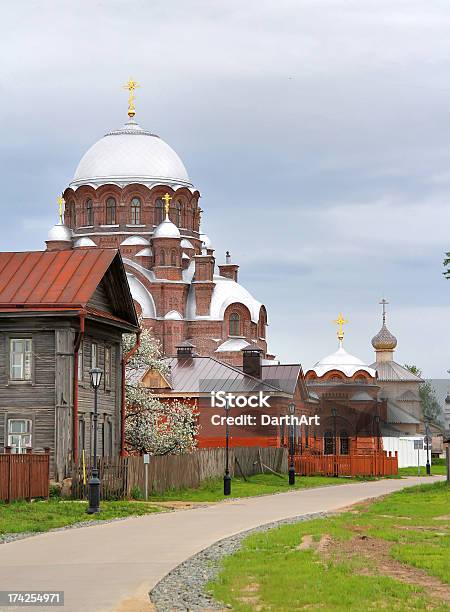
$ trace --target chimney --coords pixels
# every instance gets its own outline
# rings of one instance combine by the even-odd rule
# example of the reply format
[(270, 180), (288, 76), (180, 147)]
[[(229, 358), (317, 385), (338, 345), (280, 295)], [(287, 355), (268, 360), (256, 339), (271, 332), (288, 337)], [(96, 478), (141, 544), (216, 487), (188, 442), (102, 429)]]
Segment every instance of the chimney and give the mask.
[(237, 282), (238, 274), (238, 270), (239, 266), (231, 262), (231, 256), (228, 250), (226, 253), (226, 260), (225, 264), (219, 265), (219, 272), (221, 276), (228, 278)]
[(176, 346), (177, 352), (177, 358), (179, 359), (188, 358), (192, 358), (194, 355), (193, 350), (195, 347), (192, 343), (187, 340), (186, 340)]
[(253, 344), (249, 344), (242, 349), (243, 355), (243, 372), (248, 375), (252, 376), (260, 380), (261, 380), (262, 376), (262, 361), (263, 351), (258, 345), (251, 343)]

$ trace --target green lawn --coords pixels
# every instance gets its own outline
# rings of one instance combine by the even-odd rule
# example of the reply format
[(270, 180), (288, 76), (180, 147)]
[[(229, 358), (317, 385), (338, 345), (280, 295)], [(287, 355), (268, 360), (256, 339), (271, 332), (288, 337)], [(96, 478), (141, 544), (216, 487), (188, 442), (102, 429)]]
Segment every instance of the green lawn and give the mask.
[[(361, 504), (352, 511), (332, 517), (297, 523), (250, 536), (244, 541), (243, 548), (233, 556), (224, 559), (222, 573), (208, 587), (217, 599), (226, 603), (237, 612), (249, 612), (256, 609), (282, 611), (308, 609), (359, 612), (369, 610), (450, 610), (444, 599), (450, 602), (450, 533), (449, 525), (450, 488), (446, 482), (409, 488), (372, 503)], [(425, 570), (425, 576), (414, 568)]]
[[(237, 498), (270, 494), (314, 487), (345, 484), (367, 480), (373, 480), (370, 478), (339, 478), (316, 476), (296, 477), (296, 483), (293, 487), (288, 484), (288, 476), (279, 477), (274, 474), (259, 474), (247, 478), (247, 482), (238, 477), (232, 478), (232, 498)], [(189, 489), (168, 491), (162, 495), (152, 495), (150, 499), (154, 501), (171, 501), (175, 500), (199, 502), (211, 502), (223, 500), (223, 478), (217, 478), (203, 482), (198, 489)]]
[[(405, 468), (399, 468), (399, 475), (404, 476), (418, 476), (418, 467), (407, 467)], [(433, 464), (431, 467), (431, 475), (446, 475), (446, 468), (445, 464), (436, 464), (438, 465)], [(421, 465), (420, 470), (420, 476), (426, 476), (426, 467)]]
[(115, 518), (121, 518), (161, 511), (157, 506), (143, 502), (115, 501), (101, 501), (101, 513), (94, 515), (86, 515), (87, 502), (77, 501), (65, 501), (57, 499), (51, 499), (31, 502), (18, 501), (8, 504), (0, 503), (0, 536), (7, 533), (42, 532), (55, 528), (66, 526), (83, 521), (96, 520), (103, 520)]

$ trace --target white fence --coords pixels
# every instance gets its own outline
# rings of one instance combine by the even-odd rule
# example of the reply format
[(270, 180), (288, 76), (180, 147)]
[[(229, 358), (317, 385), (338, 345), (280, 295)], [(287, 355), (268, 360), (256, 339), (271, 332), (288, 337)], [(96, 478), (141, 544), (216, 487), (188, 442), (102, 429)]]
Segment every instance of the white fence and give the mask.
[[(400, 467), (426, 466), (427, 454), (425, 448), (424, 436), (420, 435), (415, 436), (383, 437), (383, 449), (387, 451), (398, 451), (398, 467)], [(423, 450), (418, 450), (414, 449), (414, 440), (418, 440), (422, 441), (422, 446)]]

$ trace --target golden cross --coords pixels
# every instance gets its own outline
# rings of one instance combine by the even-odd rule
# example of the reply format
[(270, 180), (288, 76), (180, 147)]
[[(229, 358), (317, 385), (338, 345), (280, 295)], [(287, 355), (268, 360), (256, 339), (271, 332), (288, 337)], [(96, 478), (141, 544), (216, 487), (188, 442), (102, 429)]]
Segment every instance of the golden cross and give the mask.
[(123, 87), (129, 91), (128, 104), (128, 116), (132, 119), (135, 115), (135, 104), (134, 106), (135, 99), (134, 92), (136, 88), (141, 87), (138, 83), (131, 78), (130, 78), (128, 82)]
[(62, 225), (63, 221), (63, 206), (65, 203), (64, 197), (60, 196), (57, 201), (57, 202), (59, 206), (59, 212), (60, 222)]
[(340, 313), (337, 320), (333, 322), (338, 325), (338, 329), (337, 334), (339, 340), (342, 341), (344, 337), (344, 334), (343, 325), (347, 323), (348, 321), (344, 319), (343, 315)]
[(170, 202), (172, 198), (167, 192), (163, 197), (162, 199), (165, 201), (165, 211), (167, 217), (169, 214)]

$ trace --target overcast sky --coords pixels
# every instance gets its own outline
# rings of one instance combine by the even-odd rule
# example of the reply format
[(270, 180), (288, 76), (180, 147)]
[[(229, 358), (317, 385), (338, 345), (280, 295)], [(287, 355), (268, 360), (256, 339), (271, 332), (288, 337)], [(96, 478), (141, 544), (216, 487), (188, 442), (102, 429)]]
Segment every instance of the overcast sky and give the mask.
[(30, 0), (2, 5), (0, 82), (1, 98), (0, 182), (2, 215), (0, 249), (5, 250), (42, 249), (48, 228), (57, 221), (56, 197), (68, 184), (82, 155), (94, 141), (126, 120), (126, 92), (120, 87), (131, 76), (141, 83), (136, 102), (138, 122), (166, 140), (179, 153), (202, 196), (204, 228), (213, 241), (219, 263), (228, 248), (240, 266), (240, 280), (269, 309), (269, 347), (284, 361), (301, 362), (305, 370), (337, 347), (333, 321), (341, 310), (348, 320), (345, 348), (370, 364), (374, 359), (370, 340), (380, 327), (380, 297), (390, 299), (388, 325), (398, 339), (397, 361), (418, 364), (427, 376), (442, 378), (450, 366), (450, 283), (441, 275), (444, 252), (450, 249), (450, 8), (449, 0), (271, 0), (190, 1), (186, 0), (34, 2)]

